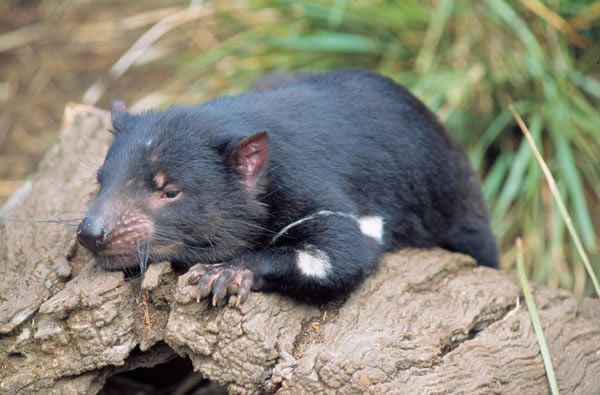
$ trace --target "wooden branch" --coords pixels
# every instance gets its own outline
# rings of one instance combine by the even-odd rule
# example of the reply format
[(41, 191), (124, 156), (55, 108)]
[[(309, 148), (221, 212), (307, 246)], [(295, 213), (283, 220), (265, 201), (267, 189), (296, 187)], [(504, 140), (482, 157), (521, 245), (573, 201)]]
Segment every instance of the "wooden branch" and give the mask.
[[(548, 391), (544, 368), (527, 311), (519, 302), (520, 289), (510, 274), (474, 265), (471, 258), (439, 250), (408, 250), (385, 256), (377, 273), (343, 304), (333, 304), (319, 308), (300, 304), (281, 296), (255, 293), (240, 307), (213, 308), (195, 301), (194, 290), (165, 263), (151, 265), (140, 290), (139, 279), (126, 280), (121, 272), (107, 272), (95, 267), (86, 253), (74, 241), (74, 228), (95, 192), (94, 170), (102, 161), (112, 135), (105, 130), (110, 127), (108, 113), (91, 107), (72, 104), (67, 107), (65, 121), (59, 144), (48, 153), (35, 178), (23, 186), (0, 211), (0, 329), (0, 393), (95, 393), (102, 388), (107, 378), (116, 373), (166, 362), (175, 352), (190, 360), (203, 377), (227, 387), (233, 393), (273, 392), (288, 393), (375, 393), (470, 392), (539, 393)], [(562, 393), (592, 393), (600, 389), (600, 303), (596, 298), (579, 302), (565, 291), (534, 287), (534, 293)]]

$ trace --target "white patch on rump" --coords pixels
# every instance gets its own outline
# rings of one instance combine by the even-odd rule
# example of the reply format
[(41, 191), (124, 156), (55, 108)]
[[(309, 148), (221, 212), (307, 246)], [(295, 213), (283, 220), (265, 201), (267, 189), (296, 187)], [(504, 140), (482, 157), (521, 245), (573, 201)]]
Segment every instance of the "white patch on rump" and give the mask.
[(358, 219), (359, 226), (362, 233), (367, 236), (371, 237), (375, 239), (380, 243), (383, 243), (384, 225), (382, 216), (365, 216)]
[(329, 256), (324, 252), (316, 249), (311, 251), (302, 250), (297, 252), (296, 262), (298, 267), (303, 274), (307, 276), (323, 278), (325, 277), (331, 266)]

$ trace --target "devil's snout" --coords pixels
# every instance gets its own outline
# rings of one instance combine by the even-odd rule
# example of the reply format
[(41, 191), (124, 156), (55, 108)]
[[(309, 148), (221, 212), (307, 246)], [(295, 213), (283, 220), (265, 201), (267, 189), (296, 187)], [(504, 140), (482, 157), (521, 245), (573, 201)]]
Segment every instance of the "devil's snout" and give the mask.
[(92, 253), (96, 254), (103, 250), (106, 246), (108, 237), (107, 238), (108, 232), (106, 221), (102, 217), (94, 216), (86, 216), (78, 227), (77, 236), (80, 243)]

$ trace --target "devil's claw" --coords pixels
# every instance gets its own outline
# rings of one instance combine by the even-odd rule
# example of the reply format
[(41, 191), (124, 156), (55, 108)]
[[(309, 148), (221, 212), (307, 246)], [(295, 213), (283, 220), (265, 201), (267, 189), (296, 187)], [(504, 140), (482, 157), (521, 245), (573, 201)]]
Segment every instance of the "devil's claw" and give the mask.
[(212, 295), (212, 306), (222, 306), (226, 304), (228, 296), (237, 295), (236, 305), (243, 303), (247, 298), (254, 284), (254, 276), (251, 270), (240, 267), (233, 267), (213, 266), (197, 264), (188, 271), (189, 285), (197, 285), (197, 300), (199, 301)]

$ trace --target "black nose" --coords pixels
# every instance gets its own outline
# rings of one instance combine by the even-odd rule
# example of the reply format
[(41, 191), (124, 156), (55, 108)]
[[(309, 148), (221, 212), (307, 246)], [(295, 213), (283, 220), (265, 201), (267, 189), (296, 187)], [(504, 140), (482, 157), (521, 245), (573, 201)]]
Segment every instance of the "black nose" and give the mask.
[(89, 216), (84, 218), (84, 219), (79, 226), (77, 232), (77, 236), (80, 243), (86, 248), (93, 253), (98, 253), (106, 246), (107, 234), (107, 227), (102, 217)]

